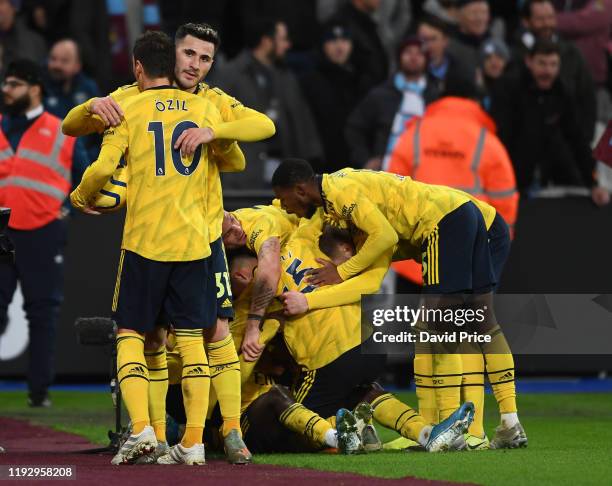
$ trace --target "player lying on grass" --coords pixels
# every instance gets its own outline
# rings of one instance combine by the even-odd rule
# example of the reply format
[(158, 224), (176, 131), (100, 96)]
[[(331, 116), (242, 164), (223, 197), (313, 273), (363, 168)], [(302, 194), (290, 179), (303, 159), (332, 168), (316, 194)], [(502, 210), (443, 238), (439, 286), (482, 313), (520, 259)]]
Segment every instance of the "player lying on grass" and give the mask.
[[(496, 285), (509, 249), (509, 235), (507, 225), (491, 206), (459, 190), (416, 182), (408, 177), (374, 171), (346, 169), (330, 174), (316, 175), (307, 161), (288, 158), (277, 168), (272, 180), (273, 189), (287, 213), (309, 218), (321, 207), (327, 217), (350, 228), (352, 233), (364, 235), (365, 241), (356, 254), (340, 265), (327, 261), (322, 266), (311, 271), (308, 281), (309, 285), (324, 285), (347, 281), (378, 260), (386, 252), (398, 245), (402, 258), (413, 258), (423, 262), (423, 293), (439, 305), (455, 305), (463, 303), (461, 294), (470, 294), (472, 304), (492, 310), (492, 290)], [(518, 447), (526, 444), (527, 438), (517, 416), (513, 358), (493, 312), (488, 311), (489, 318), (480, 331), (491, 336), (491, 342), (470, 351), (474, 368), (464, 370), (462, 358), (455, 348), (423, 346), (417, 349), (416, 372), (431, 383), (435, 393), (435, 409), (432, 402), (423, 407), (437, 410), (442, 420), (459, 406), (462, 376), (481, 375), (484, 369), (482, 354), (486, 355), (486, 366), (489, 379), (500, 408), (502, 422), (490, 447)], [(467, 399), (473, 389), (479, 413), (478, 443), (487, 443), (482, 426), (483, 391), (481, 384), (465, 388)], [(421, 397), (426, 387), (420, 386)]]
[[(219, 163), (209, 167), (207, 212), (209, 223), (212, 271), (217, 287), (217, 321), (215, 326), (205, 330), (205, 338), (209, 363), (214, 366), (224, 366), (227, 371), (210, 378), (219, 399), (224, 420), (223, 431), (226, 438), (226, 448), (230, 462), (241, 463), (251, 461), (242, 441), (239, 420), (240, 386), (236, 352), (229, 333), (228, 321), (233, 315), (226, 262), (221, 238), (221, 223), (223, 215), (222, 194), (219, 171), (235, 171), (244, 169), (244, 157), (241, 168), (236, 166), (232, 133), (239, 133), (241, 141), (260, 141), (275, 134), (274, 123), (265, 115), (247, 107), (226, 93), (203, 82), (211, 67), (220, 42), (219, 34), (208, 25), (189, 23), (180, 26), (175, 35), (176, 62), (174, 72), (175, 83), (182, 90), (202, 98), (213, 104), (220, 112), (223, 122), (214, 127), (208, 126), (187, 129), (172, 142), (175, 153), (192, 156), (201, 144), (211, 142), (211, 148)], [(136, 83), (118, 89), (105, 98), (93, 98), (71, 110), (63, 121), (63, 132), (75, 136), (81, 136), (96, 132), (101, 133), (108, 127), (118, 126), (125, 117), (121, 104), (141, 92)], [(164, 442), (163, 432), (165, 416), (164, 399), (167, 386), (166, 375), (165, 353), (159, 350), (159, 354), (148, 354), (146, 358), (147, 366), (152, 369), (151, 394), (152, 411), (158, 424), (158, 440)], [(118, 169), (111, 178), (119, 184), (126, 184), (122, 174), (126, 169)], [(113, 184), (109, 184), (111, 202), (114, 194)], [(172, 110), (181, 106), (167, 105), (165, 109)], [(149, 138), (152, 134), (144, 132), (141, 136)]]

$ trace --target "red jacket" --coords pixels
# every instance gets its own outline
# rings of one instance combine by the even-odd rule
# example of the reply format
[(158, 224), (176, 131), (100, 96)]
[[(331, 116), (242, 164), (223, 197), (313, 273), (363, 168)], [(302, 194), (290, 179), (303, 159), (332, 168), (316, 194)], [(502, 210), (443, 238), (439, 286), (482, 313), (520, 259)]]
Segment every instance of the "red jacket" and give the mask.
[(20, 230), (31, 230), (44, 226), (59, 217), (62, 205), (71, 188), (71, 179), (72, 157), (76, 139), (62, 134), (61, 127), (61, 120), (45, 111), (25, 132), (15, 153), (4, 134), (0, 131), (0, 205), (12, 208), (9, 224), (10, 228)]
[[(512, 228), (516, 219), (519, 198), (512, 163), (505, 148), (495, 134), (496, 128), (492, 120), (476, 102), (461, 98), (445, 97), (429, 105), (423, 117), (410, 120), (398, 141), (386, 169), (390, 172), (409, 176), (421, 182), (450, 186), (464, 191), (492, 205)], [(422, 283), (420, 267), (416, 262), (408, 261), (393, 264), (397, 271), (414, 282)]]

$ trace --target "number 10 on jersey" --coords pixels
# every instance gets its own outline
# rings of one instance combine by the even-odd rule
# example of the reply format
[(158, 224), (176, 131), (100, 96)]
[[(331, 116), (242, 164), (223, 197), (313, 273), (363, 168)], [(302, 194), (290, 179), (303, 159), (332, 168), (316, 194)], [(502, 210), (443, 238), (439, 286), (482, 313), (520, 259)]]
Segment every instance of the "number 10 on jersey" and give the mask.
[[(191, 175), (197, 168), (201, 159), (202, 145), (199, 146), (194, 153), (192, 161), (189, 166), (184, 165), (179, 150), (174, 149), (174, 145), (183, 131), (192, 128), (198, 128), (197, 124), (191, 121), (182, 121), (176, 125), (172, 133), (169, 147), (173, 164), (177, 172), (182, 175), (187, 176)], [(155, 170), (156, 176), (166, 176), (166, 141), (163, 122), (159, 121), (150, 121), (148, 127), (148, 132), (152, 132), (154, 137), (155, 165)]]

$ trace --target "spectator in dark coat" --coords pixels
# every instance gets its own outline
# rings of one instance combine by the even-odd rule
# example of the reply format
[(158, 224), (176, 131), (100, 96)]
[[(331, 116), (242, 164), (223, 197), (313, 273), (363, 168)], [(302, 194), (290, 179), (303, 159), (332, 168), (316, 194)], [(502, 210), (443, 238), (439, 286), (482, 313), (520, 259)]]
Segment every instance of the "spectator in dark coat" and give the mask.
[(314, 167), (317, 173), (330, 173), (349, 165), (348, 149), (343, 132), (347, 117), (359, 100), (357, 81), (357, 74), (348, 61), (352, 50), (352, 41), (351, 34), (343, 24), (330, 23), (324, 27), (321, 50), (317, 57), (316, 68), (301, 78), (301, 83), (305, 98), (311, 109), (317, 125), (318, 131), (324, 150), (324, 159), (321, 167)]
[(458, 0), (458, 19), (457, 30), (449, 46), (449, 51), (457, 58), (467, 65), (469, 69), (475, 71), (479, 65), (480, 55), (483, 43), (489, 37), (490, 19), (490, 8), (487, 0)]
[[(82, 72), (82, 64), (79, 46), (70, 38), (57, 41), (50, 50), (47, 62), (47, 68), (44, 75), (45, 96), (43, 100), (46, 110), (62, 120), (72, 108), (83, 103), (89, 99), (100, 95), (99, 90), (95, 81)], [(81, 139), (86, 147), (89, 162), (96, 160), (99, 153), (101, 140), (99, 134), (93, 134)]]
[(332, 18), (332, 22), (344, 23), (351, 32), (353, 39), (353, 49), (350, 62), (355, 68), (360, 77), (359, 88), (362, 94), (367, 93), (370, 89), (386, 79), (389, 73), (389, 66), (386, 52), (377, 30), (377, 26), (371, 16), (379, 7), (381, 0), (350, 0), (337, 11)]
[(525, 56), (537, 39), (552, 41), (558, 43), (561, 60), (560, 78), (569, 95), (574, 98), (580, 128), (589, 142), (593, 139), (596, 119), (596, 104), (595, 85), (585, 61), (580, 52), (575, 45), (561, 38), (557, 33), (557, 17), (551, 0), (526, 0), (521, 14), (525, 31), (519, 34), (513, 50), (513, 65), (511, 69), (516, 77), (522, 68)]
[(287, 51), (291, 46), (286, 25), (282, 21), (268, 20), (254, 21), (247, 35), (247, 48), (238, 56), (215, 73), (214, 83), (248, 106), (267, 115), (276, 124), (276, 135), (264, 141), (241, 145), (247, 161), (246, 173), (225, 175), (224, 182), (228, 188), (265, 188), (281, 158), (288, 157), (300, 157), (316, 163), (321, 159), (323, 153), (314, 120), (295, 76), (283, 63)]
[(28, 27), (23, 19), (17, 16), (21, 1), (17, 0), (0, 0), (0, 71), (3, 71), (14, 59), (27, 59), (40, 64), (42, 63), (47, 53), (46, 45), (43, 38)]
[(441, 90), (446, 79), (462, 79), (470, 80), (475, 84), (476, 78), (476, 71), (475, 66), (470, 65), (449, 51), (449, 27), (444, 21), (437, 17), (432, 15), (428, 15), (420, 19), (417, 23), (417, 34), (423, 42), (428, 56), (429, 66), (429, 72), (431, 76), (440, 82)]
[(405, 40), (398, 50), (398, 58), (399, 70), (388, 80), (371, 90), (349, 116), (345, 130), (345, 136), (350, 152), (350, 166), (358, 168), (381, 169), (386, 155), (390, 155), (395, 142), (403, 130), (407, 121), (414, 116), (422, 116), (426, 105), (438, 98), (439, 94), (438, 82), (427, 74), (427, 61), (423, 43), (416, 36)]
[(519, 78), (509, 84), (502, 97), (494, 101), (494, 116), (497, 123), (500, 137), (508, 149), (516, 171), (517, 185), (522, 194), (528, 196), (542, 187), (551, 185), (566, 186), (583, 186), (590, 189), (593, 201), (599, 205), (607, 203), (609, 199), (607, 192), (595, 184), (594, 173), (595, 164), (589, 144), (582, 131), (576, 113), (575, 101), (560, 79), (561, 61), (559, 43), (539, 39), (526, 59), (526, 67)]

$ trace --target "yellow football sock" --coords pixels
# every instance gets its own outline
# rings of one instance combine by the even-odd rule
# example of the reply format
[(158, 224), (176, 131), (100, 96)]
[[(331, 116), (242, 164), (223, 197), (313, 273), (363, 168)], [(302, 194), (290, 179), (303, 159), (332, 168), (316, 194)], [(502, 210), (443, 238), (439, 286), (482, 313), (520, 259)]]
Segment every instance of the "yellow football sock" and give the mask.
[(471, 401), (475, 407), (475, 412), (474, 419), (468, 430), (469, 433), (478, 437), (483, 437), (485, 433), (483, 420), (484, 412), (484, 359), (482, 354), (462, 354), (461, 356), (463, 367), (463, 372), (461, 388), (461, 401)]
[(176, 348), (183, 364), (181, 381), (186, 417), (186, 426), (185, 433), (181, 441), (181, 445), (188, 448), (202, 442), (202, 438), (209, 397), (210, 377), (208, 362), (204, 349), (204, 342), (201, 330), (181, 329), (176, 329)]
[(436, 395), (436, 402), (439, 413), (440, 422), (449, 417), (460, 405), (460, 397), (462, 374), (462, 362), (460, 354), (433, 354), (433, 371), (432, 375), (433, 383)]
[(404, 437), (418, 441), (420, 432), (426, 425), (425, 419), (421, 416), (413, 409), (400, 401), (390, 393), (385, 393), (372, 401), (373, 417), (382, 425), (398, 432)]
[(486, 333), (491, 337), (491, 342), (480, 345), (484, 355), (487, 375), (500, 410), (500, 414), (517, 412), (514, 361), (512, 354), (506, 339), (499, 325), (496, 325)]
[(208, 357), (211, 376), (211, 383), (219, 403), (221, 414), (223, 421), (222, 433), (224, 437), (228, 435), (231, 430), (236, 429), (241, 435), (240, 422), (241, 394), (241, 382), (240, 365), (232, 336), (231, 334), (220, 341), (206, 344), (206, 350)]
[(144, 354), (144, 337), (134, 332), (125, 332), (118, 335), (116, 339), (117, 351), (117, 375), (123, 401), (127, 409), (132, 424), (133, 434), (139, 434), (150, 422), (148, 406), (149, 375)]
[(433, 359), (431, 354), (416, 354), (414, 360), (414, 376), (419, 413), (425, 420), (428, 424), (435, 424), (439, 422), (436, 400), (436, 394), (434, 389), (432, 376), (433, 370)]
[(325, 435), (333, 427), (330, 423), (315, 413), (298, 403), (294, 403), (283, 412), (278, 420), (288, 429), (305, 437), (316, 446), (325, 446)]
[(485, 354), (487, 374), (490, 383), (495, 397), (499, 407), (500, 414), (513, 413), (517, 412), (514, 363), (512, 354)]
[(168, 389), (168, 370), (165, 346), (161, 346), (159, 349), (150, 351), (144, 353), (149, 373), (149, 391), (148, 395), (149, 401), (149, 415), (157, 440), (164, 442), (166, 441), (166, 396)]

